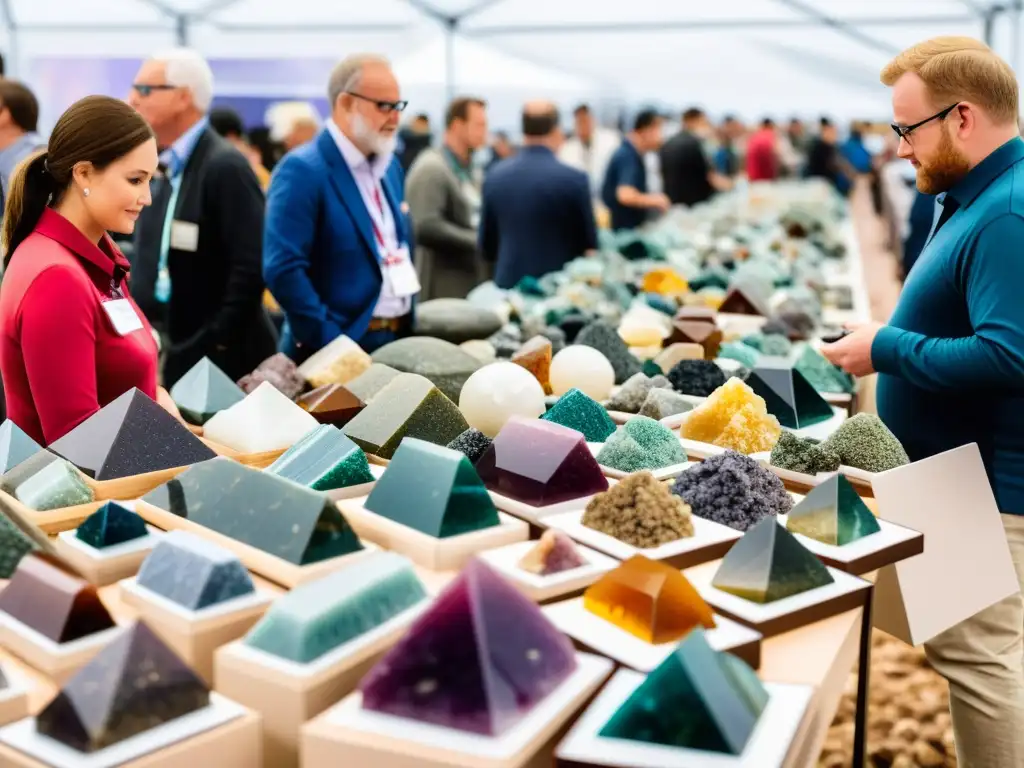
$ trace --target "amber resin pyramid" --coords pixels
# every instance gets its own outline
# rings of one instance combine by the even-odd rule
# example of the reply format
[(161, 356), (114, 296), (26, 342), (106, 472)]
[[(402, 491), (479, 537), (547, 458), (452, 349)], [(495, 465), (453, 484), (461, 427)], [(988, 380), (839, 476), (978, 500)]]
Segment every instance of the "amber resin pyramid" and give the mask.
[(762, 357), (746, 380), (749, 387), (765, 401), (769, 413), (775, 416), (783, 426), (792, 429), (800, 429), (831, 419), (834, 414), (832, 408), (803, 376), (785, 360)]
[(608, 483), (581, 433), (550, 422), (513, 417), (506, 424), (476, 465), (477, 472), (489, 489), (515, 500), (538, 507), (551, 505), (596, 494), (608, 490)]
[(217, 413), (228, 408), (244, 399), (245, 395), (241, 388), (208, 358), (204, 357), (173, 385), (170, 391), (171, 397), (184, 418), (192, 424), (202, 425)]
[(362, 708), (440, 726), (494, 737), (504, 734), (573, 673), (577, 664), (573, 647), (530, 600), (477, 558), (469, 563), (458, 578), (445, 589), (396, 646), (361, 681)]
[(209, 690), (193, 671), (144, 623), (138, 622), (105, 648), (73, 676), (36, 718), (36, 731), (80, 752), (93, 753), (209, 706)]
[(213, 458), (216, 454), (169, 413), (138, 389), (132, 389), (110, 403), (63, 437), (50, 445), (50, 450), (68, 460), (89, 476), (101, 481), (190, 465)]
[(680, 571), (640, 555), (635, 555), (607, 574), (586, 590), (583, 600), (586, 609), (644, 641), (653, 644), (668, 643), (679, 639), (699, 625), (709, 629), (716, 627), (712, 610)]
[(8, 418), (0, 426), (0, 474), (6, 473), (40, 451), (42, 447), (31, 438), (12, 421)]
[(546, 394), (551, 394), (552, 390), (550, 382), (550, 371), (553, 354), (553, 346), (551, 341), (543, 336), (535, 336), (526, 342), (511, 358), (511, 362), (521, 366), (534, 375), (542, 386)]
[(825, 566), (773, 517), (768, 516), (751, 528), (733, 546), (723, 559), (711, 585), (720, 590), (757, 603), (769, 603), (833, 583), (834, 578)]
[(340, 427), (345, 425), (367, 406), (364, 402), (345, 387), (339, 384), (327, 384), (299, 397), (296, 402), (302, 409), (310, 413), (320, 424), (329, 424)]
[(880, 531), (878, 521), (850, 483), (843, 475), (836, 473), (814, 488), (787, 515), (787, 529), (829, 545), (843, 546)]
[(374, 481), (365, 452), (333, 425), (324, 424), (308, 433), (273, 463), (266, 471), (317, 491), (330, 491), (369, 483)]
[(306, 565), (355, 552), (363, 548), (355, 534), (336, 506), (323, 495), (271, 474), (252, 469), (226, 458), (218, 458), (194, 466), (145, 496), (142, 501), (279, 558), (294, 565)]
[(485, 529), (499, 524), (498, 514), (487, 490), (473, 466), (462, 453), (414, 438), (406, 438), (399, 447), (387, 469), (374, 487), (364, 505), (367, 510), (435, 538), (446, 538)]
[(703, 631), (698, 629), (690, 634), (669, 657), (648, 676), (613, 715), (600, 731), (602, 737), (733, 755), (742, 754), (769, 700), (769, 694), (752, 669), (742, 660), (728, 653), (717, 652), (710, 647)]

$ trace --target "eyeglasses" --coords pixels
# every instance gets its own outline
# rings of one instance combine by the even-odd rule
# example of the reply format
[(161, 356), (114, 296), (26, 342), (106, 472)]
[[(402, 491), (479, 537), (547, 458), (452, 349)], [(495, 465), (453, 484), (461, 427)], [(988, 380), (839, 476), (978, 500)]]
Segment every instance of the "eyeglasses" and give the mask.
[(346, 92), (349, 96), (374, 104), (381, 113), (388, 114), (395, 112), (402, 113), (408, 105), (408, 100), (390, 101), (374, 99), (355, 92)]
[(135, 83), (131, 87), (143, 97), (148, 97), (152, 92), (157, 91), (173, 90), (178, 88), (178, 86), (167, 84), (149, 84)]
[(896, 123), (892, 123), (891, 127), (898, 137), (908, 142), (910, 142), (912, 132), (918, 128), (934, 120), (942, 120), (956, 108), (961, 104), (958, 102), (923, 120), (909, 126), (902, 126)]

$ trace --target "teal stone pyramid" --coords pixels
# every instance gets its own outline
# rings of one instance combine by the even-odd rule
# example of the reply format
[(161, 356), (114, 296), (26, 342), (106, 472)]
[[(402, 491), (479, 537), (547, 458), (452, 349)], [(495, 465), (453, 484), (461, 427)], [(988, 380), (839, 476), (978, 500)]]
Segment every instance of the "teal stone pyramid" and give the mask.
[(42, 447), (22, 430), (11, 420), (7, 419), (0, 426), (0, 474), (6, 473), (40, 451)]
[(426, 592), (408, 559), (392, 552), (376, 552), (367, 556), (356, 565), (299, 586), (277, 599), (267, 613), (249, 632), (243, 640), (245, 645), (296, 663), (309, 663), (380, 626), (427, 598)]
[(823, 543), (838, 546), (845, 545), (880, 531), (880, 526), (876, 518), (847, 479), (843, 475), (836, 473), (814, 488), (787, 515), (787, 529)]
[(266, 471), (317, 491), (329, 491), (369, 483), (374, 481), (365, 452), (334, 425), (324, 424), (306, 434), (271, 465)]
[(88, 517), (77, 529), (75, 534), (77, 539), (97, 549), (102, 549), (147, 536), (148, 532), (145, 522), (139, 515), (114, 501), (109, 501)]
[(598, 733), (603, 737), (739, 756), (743, 753), (769, 700), (769, 694), (754, 672), (745, 662), (730, 654), (713, 650), (708, 644), (703, 628), (694, 629), (669, 657), (653, 670), (614, 714)]
[(578, 389), (573, 388), (561, 396), (541, 418), (548, 421), (570, 428), (582, 433), (588, 442), (602, 443), (615, 432), (616, 426), (604, 407)]
[(752, 527), (736, 542), (723, 559), (712, 581), (712, 585), (720, 590), (757, 603), (769, 603), (833, 583), (834, 579), (826, 567), (772, 516), (768, 516)]
[(413, 438), (405, 438), (365, 503), (365, 509), (432, 537), (447, 538), (499, 525), (497, 510), (475, 468), (461, 452)]
[(208, 358), (204, 357), (173, 385), (170, 391), (171, 397), (186, 420), (195, 425), (202, 425), (220, 411), (225, 410), (245, 398), (245, 392)]
[(792, 429), (800, 429), (831, 419), (834, 414), (832, 408), (803, 376), (784, 359), (761, 357), (745, 381), (766, 403), (768, 412), (776, 417), (782, 426)]

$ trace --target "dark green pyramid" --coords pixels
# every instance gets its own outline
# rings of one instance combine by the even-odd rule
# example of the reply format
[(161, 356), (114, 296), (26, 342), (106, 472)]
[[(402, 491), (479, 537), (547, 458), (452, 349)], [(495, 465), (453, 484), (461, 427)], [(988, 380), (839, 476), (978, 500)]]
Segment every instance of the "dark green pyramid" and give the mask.
[(810, 491), (787, 515), (787, 529), (826, 544), (842, 546), (880, 531), (879, 523), (848, 480), (842, 474), (836, 473)]
[(727, 653), (714, 651), (708, 644), (703, 629), (697, 628), (691, 632), (668, 658), (653, 670), (603, 727), (599, 734), (604, 737), (735, 755), (742, 754), (768, 701), (769, 695), (752, 669), (741, 660)]
[(170, 390), (170, 395), (185, 419), (193, 424), (202, 425), (214, 415), (244, 399), (245, 395), (242, 389), (208, 358), (204, 357), (183, 376)]
[(573, 388), (561, 396), (541, 418), (583, 433), (588, 442), (603, 442), (616, 431), (616, 426), (604, 407), (578, 389)]
[(413, 438), (405, 438), (365, 503), (367, 510), (436, 538), (445, 538), (488, 528), (499, 524), (497, 512), (488, 492), (476, 471), (465, 455), (457, 451)]
[(9, 579), (24, 556), (30, 552), (40, 549), (21, 529), (4, 515), (0, 512), (0, 578)]
[(777, 417), (782, 426), (792, 429), (801, 429), (830, 419), (834, 415), (831, 407), (797, 369), (792, 367), (786, 360), (762, 356), (746, 380), (755, 393), (765, 399), (768, 412)]
[(42, 447), (22, 430), (12, 420), (8, 419), (0, 425), (0, 474), (6, 473), (40, 451)]
[(145, 522), (138, 514), (113, 501), (108, 501), (81, 524), (76, 531), (76, 538), (97, 549), (101, 549), (144, 537), (148, 534)]
[(834, 579), (825, 566), (772, 516), (768, 516), (751, 528), (733, 546), (723, 559), (711, 584), (718, 589), (757, 603), (768, 603), (832, 583)]
[(363, 450), (333, 425), (324, 424), (308, 433), (289, 449), (266, 470), (271, 473), (317, 491), (329, 491), (372, 482), (375, 478), (370, 471), (367, 457)]

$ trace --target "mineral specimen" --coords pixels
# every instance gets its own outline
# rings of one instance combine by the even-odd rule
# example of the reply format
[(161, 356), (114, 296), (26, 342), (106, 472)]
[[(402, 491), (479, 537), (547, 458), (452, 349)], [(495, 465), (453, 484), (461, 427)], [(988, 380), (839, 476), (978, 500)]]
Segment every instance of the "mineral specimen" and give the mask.
[(478, 430), (469, 428), (458, 436), (447, 445), (448, 448), (462, 453), (475, 465), (492, 443), (491, 439)]
[(686, 359), (704, 359), (704, 349), (700, 344), (676, 342), (671, 344), (655, 357), (654, 361), (662, 371), (666, 371), (670, 370), (679, 362)]
[(777, 418), (782, 425), (794, 429), (801, 429), (827, 420), (835, 416), (832, 408), (808, 382), (804, 377), (784, 360), (772, 360), (762, 358), (746, 379), (746, 384), (765, 401), (768, 412)]
[(102, 549), (147, 536), (148, 532), (145, 522), (139, 515), (114, 501), (108, 501), (78, 526), (75, 533), (77, 539), (96, 549)]
[(277, 353), (261, 363), (252, 373), (248, 374), (238, 381), (238, 385), (245, 394), (250, 394), (260, 387), (263, 383), (268, 383), (282, 393), (287, 399), (292, 400), (304, 391), (306, 384), (304, 377), (300, 374), (294, 362), (283, 353)]
[(497, 435), (508, 419), (515, 415), (527, 418), (537, 418), (545, 413), (544, 389), (535, 377), (526, 369), (510, 362), (498, 362), (485, 366), (472, 374), (466, 381), (459, 398), (459, 407), (468, 424), (490, 437)]
[(453, 402), (457, 402), (463, 386), (470, 375), (482, 366), (479, 361), (452, 343), (429, 337), (408, 337), (388, 344), (375, 351), (372, 355), (373, 362), (386, 364), (402, 372), (416, 374), (429, 380), (446, 396)]
[(641, 555), (634, 555), (588, 588), (584, 594), (584, 608), (648, 643), (659, 644), (677, 641), (699, 625), (711, 629), (716, 626), (711, 609), (679, 570)]
[(800, 473), (813, 475), (824, 472), (833, 472), (839, 469), (841, 460), (837, 453), (811, 440), (801, 438), (788, 431), (783, 431), (771, 452), (770, 462), (772, 466)]
[(406, 438), (399, 447), (388, 467), (371, 492), (363, 506), (369, 511), (435, 538), (445, 538), (469, 533), (498, 525), (499, 521), (496, 509), (485, 487), (473, 466), (462, 453), (414, 438)]
[(690, 505), (693, 514), (741, 531), (746, 531), (764, 518), (788, 513), (793, 504), (793, 500), (778, 477), (749, 457), (730, 451), (707, 459), (685, 471), (678, 477), (672, 491)]
[(208, 358), (204, 357), (173, 385), (170, 391), (170, 395), (183, 417), (192, 424), (202, 425), (218, 412), (228, 408), (245, 398), (245, 392)]
[(371, 365), (371, 357), (346, 335), (341, 335), (316, 352), (299, 366), (297, 372), (315, 389), (331, 384), (344, 384), (365, 372)]
[(607, 404), (608, 410), (629, 413), (638, 413), (649, 393), (654, 388), (672, 388), (671, 382), (665, 377), (660, 375), (650, 377), (641, 372), (628, 379), (610, 399)]
[(601, 402), (607, 399), (615, 383), (615, 372), (607, 358), (599, 351), (589, 346), (571, 345), (559, 352), (552, 360), (550, 372), (550, 383), (553, 394), (561, 396), (571, 389), (578, 389), (596, 401)]
[(646, 376), (650, 378), (664, 377), (664, 371), (652, 360), (643, 360), (641, 372)]
[(311, 392), (301, 396), (296, 400), (296, 404), (304, 410), (308, 412), (321, 424), (328, 424), (340, 427), (346, 424), (366, 407), (366, 403), (353, 394), (344, 386), (340, 384), (327, 384)]
[(573, 540), (563, 533), (550, 527), (542, 535), (538, 542), (521, 558), (517, 564), (520, 569), (541, 576), (549, 576), (584, 566), (588, 563), (579, 552)]
[(266, 472), (292, 481), (316, 491), (327, 491), (365, 484), (374, 481), (365, 452), (333, 425), (324, 424), (308, 433), (267, 468)]
[(403, 374), (382, 389), (367, 407), (343, 428), (344, 433), (368, 453), (390, 460), (404, 437), (412, 437), (443, 445), (445, 445), (469, 427), (457, 406), (426, 378), (412, 374)]
[(359, 376), (346, 383), (346, 389), (365, 403), (369, 403), (376, 395), (382, 389), (401, 373), (389, 366), (374, 362), (366, 371)]
[(581, 433), (556, 424), (540, 420), (526, 420), (513, 417), (475, 465), (479, 475), (489, 489), (522, 502), (540, 507), (589, 496), (608, 489), (608, 483)]
[(28, 508), (37, 511), (45, 511), (80, 505), (94, 500), (94, 491), (86, 483), (80, 472), (69, 462), (59, 459), (52, 462), (19, 484), (14, 492), (14, 496)]
[(143, 562), (137, 577), (138, 585), (190, 611), (196, 611), (253, 593), (255, 589), (249, 573), (235, 554), (196, 535), (182, 531), (171, 531), (162, 537)]
[(419, 303), (416, 308), (416, 327), (415, 331), (418, 336), (433, 337), (457, 344), (470, 340), (488, 338), (502, 327), (502, 319), (496, 312), (473, 304), (465, 299), (457, 298), (440, 298)]
[(731, 314), (756, 315), (766, 317), (770, 316), (767, 299), (751, 286), (735, 285), (729, 289), (723, 302), (719, 307), (719, 312)]
[(583, 525), (613, 537), (631, 546), (641, 549), (655, 548), (679, 539), (692, 536), (694, 532), (689, 507), (678, 498), (672, 495), (666, 486), (660, 483), (648, 472), (640, 472), (629, 476), (605, 492), (597, 495), (589, 503), (581, 521)]
[(578, 389), (571, 389), (559, 398), (556, 402), (541, 418), (546, 421), (559, 424), (582, 433), (588, 442), (601, 443), (615, 432), (616, 427), (605, 408)]
[(673, 323), (674, 331), (667, 341), (670, 345), (678, 343), (695, 344), (702, 346), (704, 359), (711, 360), (717, 357), (720, 346), (723, 340), (722, 331), (714, 324), (697, 320), (677, 319)]
[(641, 370), (641, 364), (629, 351), (627, 344), (618, 333), (614, 327), (603, 322), (595, 322), (584, 328), (576, 338), (575, 344), (591, 347), (598, 350), (608, 359), (612, 366), (615, 374), (615, 383), (621, 384)]
[(0, 578), (9, 580), (20, 562), (27, 554), (38, 549), (38, 545), (15, 524), (0, 512)]
[(909, 463), (909, 457), (900, 442), (875, 414), (859, 413), (846, 421), (826, 440), (822, 444), (822, 449), (828, 449), (839, 455), (843, 465), (857, 468), (870, 472), (883, 472)]
[(686, 293), (688, 289), (688, 285), (686, 279), (673, 270), (666, 268), (659, 268), (650, 271), (644, 275), (641, 289), (645, 292), (655, 293), (663, 295), (676, 295)]
[(565, 681), (576, 668), (576, 656), (570, 641), (545, 619), (538, 606), (476, 558), (470, 561), (458, 578), (440, 594), (404, 636), (362, 680), (360, 686), (363, 709), (487, 736), (501, 736)]
[(852, 394), (856, 389), (856, 382), (851, 376), (832, 364), (811, 346), (806, 345), (793, 365), (817, 391), (825, 393), (846, 394)]
[(670, 389), (654, 388), (648, 394), (639, 411), (639, 415), (659, 420), (687, 412), (694, 408), (694, 404), (684, 396), (677, 393)]
[(26, 481), (52, 463), (63, 460), (55, 454), (45, 449), (39, 451), (13, 468), (5, 473), (0, 478), (0, 489), (9, 494), (16, 495), (17, 489)]
[(497, 352), (495, 348), (489, 341), (476, 339), (463, 342), (458, 347), (484, 364), (495, 362), (497, 358)]
[(804, 311), (791, 311), (778, 312), (770, 318), (762, 328), (764, 333), (780, 334), (792, 341), (807, 339), (815, 328), (815, 321), (812, 316)]
[(0, 426), (0, 474), (6, 473), (41, 450), (41, 447), (12, 421), (8, 418)]
[(751, 528), (732, 547), (723, 559), (712, 581), (715, 588), (757, 603), (769, 603), (833, 583), (834, 579), (826, 567), (790, 533), (770, 516)]
[(811, 490), (789, 513), (787, 519), (787, 529), (830, 545), (843, 546), (881, 530), (878, 521), (847, 479), (842, 474), (836, 474)]
[(770, 356), (784, 357), (788, 355), (792, 348), (792, 344), (785, 336), (760, 332), (743, 337), (742, 343), (765, 355)]
[(522, 333), (520, 327), (513, 325), (506, 325), (486, 340), (495, 348), (497, 357), (501, 359), (511, 358), (522, 345)]
[(276, 600), (265, 615), (244, 638), (245, 645), (299, 664), (307, 664), (384, 624), (426, 599), (427, 595), (409, 560), (398, 554), (383, 551), (369, 554), (356, 566), (343, 569), (297, 587)]
[(683, 394), (699, 396), (709, 396), (726, 381), (724, 373), (712, 360), (684, 360), (679, 362), (668, 372), (667, 376), (675, 390)]
[(293, 402), (269, 382), (264, 382), (239, 403), (213, 416), (204, 426), (204, 437), (241, 453), (255, 453), (282, 450), (292, 446), (308, 433), (318, 427), (316, 419)]
[(719, 351), (718, 358), (734, 360), (747, 367), (751, 367), (755, 366), (759, 357), (759, 351), (746, 343), (740, 342), (729, 342), (722, 345)]
[(680, 432), (683, 438), (712, 444), (747, 454), (770, 450), (778, 439), (782, 430), (776, 418), (768, 413), (764, 399), (756, 395), (748, 385), (736, 377), (732, 377), (710, 395), (706, 401), (689, 412)]
[(598, 462), (603, 466), (626, 472), (634, 472), (642, 470), (654, 470), (682, 463), (688, 459), (677, 435), (658, 421), (642, 416), (637, 416), (632, 418), (607, 439), (597, 456)]

